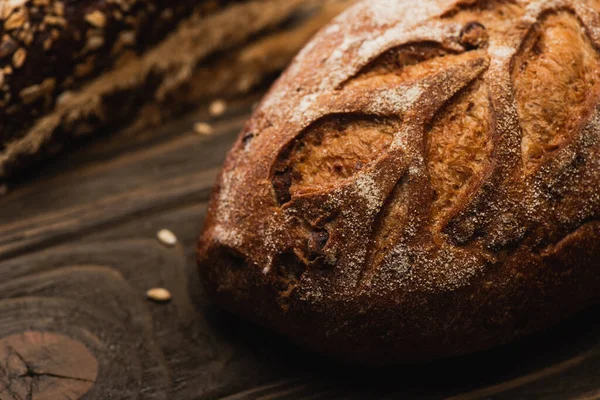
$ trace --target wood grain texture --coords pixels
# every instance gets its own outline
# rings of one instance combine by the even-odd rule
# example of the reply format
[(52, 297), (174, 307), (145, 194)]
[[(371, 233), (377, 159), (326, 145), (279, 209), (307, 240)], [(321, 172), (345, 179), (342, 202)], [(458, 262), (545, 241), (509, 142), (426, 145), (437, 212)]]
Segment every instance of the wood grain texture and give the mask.
[(23, 398), (38, 398), (43, 396), (57, 398), (79, 398), (88, 393), (93, 386), (98, 374), (98, 364), (95, 358), (84, 345), (65, 336), (47, 332), (26, 331), (6, 337), (0, 341), (0, 359), (4, 361), (5, 366), (3, 380), (5, 387), (5, 394), (16, 397), (17, 395)]
[[(600, 387), (597, 377), (600, 367), (600, 327), (595, 308), (543, 334), (502, 348), (466, 357), (410, 367), (369, 370), (347, 367), (299, 350), (281, 338), (214, 308), (207, 300), (197, 278), (193, 251), (212, 182), (225, 154), (240, 129), (254, 99), (230, 108), (228, 116), (214, 123), (215, 133), (205, 137), (192, 133), (193, 122), (208, 119), (201, 111), (141, 136), (117, 135), (82, 149), (11, 185), (11, 192), (0, 200), (0, 399), (51, 398), (56, 392), (67, 398), (108, 399), (353, 399), (537, 399), (597, 399)], [(172, 302), (158, 305), (145, 299), (146, 289), (163, 286), (173, 294)], [(52, 353), (52, 364), (62, 368), (57, 372), (35, 362), (52, 346), (38, 345), (45, 337), (60, 343)], [(177, 235), (179, 244), (171, 249), (160, 244), (155, 237), (157, 231), (167, 227)], [(15, 362), (3, 345), (20, 337), (19, 351), (25, 364)], [(86, 361), (76, 377), (70, 364), (74, 355)], [(86, 350), (97, 364), (97, 375), (92, 380), (93, 363)], [(82, 351), (61, 351), (65, 344)]]

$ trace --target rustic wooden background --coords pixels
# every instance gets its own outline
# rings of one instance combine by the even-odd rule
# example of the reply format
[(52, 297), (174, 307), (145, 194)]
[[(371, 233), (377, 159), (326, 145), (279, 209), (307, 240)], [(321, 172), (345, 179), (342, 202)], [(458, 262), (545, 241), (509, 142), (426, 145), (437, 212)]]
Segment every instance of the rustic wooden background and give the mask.
[[(595, 308), (548, 332), (510, 346), (454, 360), (446, 360), (424, 365), (368, 370), (343, 366), (300, 350), (272, 334), (213, 308), (205, 297), (197, 277), (194, 260), (194, 244), (203, 220), (210, 188), (226, 152), (250, 111), (255, 98), (231, 105), (224, 116), (212, 122), (215, 129), (211, 136), (193, 133), (194, 122), (210, 120), (203, 110), (155, 130), (136, 135), (113, 135), (74, 150), (7, 183), (9, 192), (0, 199), (0, 400), (27, 399), (325, 399), (368, 398), (401, 399), (528, 399), (600, 399), (600, 325)], [(171, 303), (155, 304), (145, 298), (146, 289), (163, 286), (174, 294)], [(165, 228), (172, 230), (181, 242), (169, 249), (156, 240), (156, 231)]]

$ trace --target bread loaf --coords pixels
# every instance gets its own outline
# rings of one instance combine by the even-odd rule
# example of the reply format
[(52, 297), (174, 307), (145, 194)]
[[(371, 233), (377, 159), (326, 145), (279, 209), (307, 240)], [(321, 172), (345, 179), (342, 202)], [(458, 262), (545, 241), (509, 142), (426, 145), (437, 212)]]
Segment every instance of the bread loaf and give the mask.
[[(0, 3), (0, 82), (0, 120), (0, 139), (4, 142), (19, 135), (21, 129), (38, 116), (52, 108), (56, 97), (61, 92), (75, 88), (107, 68), (127, 52), (141, 53), (165, 36), (185, 16), (195, 7), (197, 2), (192, 0), (176, 1), (155, 0), (149, 1), (127, 0), (112, 1), (108, 0), (89, 0), (76, 2), (61, 0), (9, 0)], [(218, 1), (205, 2), (203, 13), (219, 7)]]
[[(0, 0), (0, 91), (0, 180), (34, 160), (59, 149), (73, 139), (123, 127), (139, 130), (193, 107), (213, 96), (231, 95), (246, 91), (261, 83), (264, 78), (280, 71), (300, 46), (297, 40), (290, 40), (284, 52), (261, 47), (261, 41), (287, 31), (286, 23), (293, 20), (301, 31), (293, 39), (307, 40), (306, 33), (315, 30), (331, 18), (335, 11), (347, 6), (348, 0), (211, 0), (207, 1), (125, 0), (80, 1), (52, 0)], [(254, 52), (238, 62), (237, 58), (253, 48), (264, 52)], [(266, 57), (266, 61), (257, 62), (257, 56)]]
[(198, 247), (199, 269), (208, 291), (221, 306), (289, 337), (300, 345), (338, 359), (367, 364), (409, 363), (462, 354), (501, 344), (552, 325), (600, 299), (600, 35), (600, 0), (426, 0), (363, 0), (340, 16), (307, 45), (261, 103), (230, 152), (214, 192)]

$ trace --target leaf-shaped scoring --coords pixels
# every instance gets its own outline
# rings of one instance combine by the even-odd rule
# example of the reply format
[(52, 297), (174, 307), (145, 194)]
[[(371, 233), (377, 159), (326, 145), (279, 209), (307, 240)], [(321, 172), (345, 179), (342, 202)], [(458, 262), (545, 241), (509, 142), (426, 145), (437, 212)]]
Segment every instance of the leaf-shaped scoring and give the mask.
[(280, 156), (275, 169), (274, 185), (280, 203), (285, 203), (293, 196), (336, 187), (342, 181), (353, 176), (387, 150), (400, 125), (398, 119), (359, 115), (329, 115), (309, 126)]
[(566, 12), (548, 15), (534, 28), (525, 41), (521, 51), (515, 60), (512, 72), (519, 115), (523, 131), (522, 146), (523, 160), (526, 170), (530, 170), (541, 162), (545, 156), (561, 147), (576, 130), (581, 118), (586, 112), (586, 103), (589, 97), (594, 94), (592, 89), (600, 80), (600, 60), (587, 35), (576, 16)]
[[(337, 186), (343, 181), (351, 177), (385, 153), (401, 127), (401, 115), (385, 117), (366, 113), (337, 113), (324, 116), (311, 124), (292, 141), (280, 154), (274, 167), (273, 184), (276, 196), (280, 204), (287, 203), (293, 196), (320, 190), (328, 190)], [(464, 53), (454, 54), (438, 44), (430, 42), (408, 44), (388, 50), (366, 66), (355, 76), (343, 84), (332, 96), (352, 92), (360, 94), (361, 90), (371, 91), (375, 88), (391, 88), (413, 83), (446, 70), (448, 66), (462, 61), (468, 56)], [(377, 111), (373, 104), (368, 104), (372, 111)]]

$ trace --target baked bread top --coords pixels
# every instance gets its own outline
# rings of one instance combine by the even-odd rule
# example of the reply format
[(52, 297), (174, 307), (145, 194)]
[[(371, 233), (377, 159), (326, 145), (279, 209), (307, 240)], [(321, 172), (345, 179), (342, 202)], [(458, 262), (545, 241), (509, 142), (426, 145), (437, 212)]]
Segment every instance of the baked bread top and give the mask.
[(593, 0), (519, 1), (436, 1), (378, 0), (362, 1), (336, 19), (303, 50), (259, 106), (230, 153), (216, 187), (199, 246), (199, 267), (209, 290), (227, 308), (274, 329), (315, 350), (352, 361), (372, 363), (405, 362), (463, 353), (498, 344), (549, 325), (598, 299), (600, 269), (600, 158), (598, 88), (600, 80), (600, 2)]

